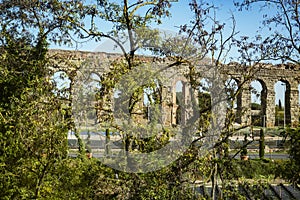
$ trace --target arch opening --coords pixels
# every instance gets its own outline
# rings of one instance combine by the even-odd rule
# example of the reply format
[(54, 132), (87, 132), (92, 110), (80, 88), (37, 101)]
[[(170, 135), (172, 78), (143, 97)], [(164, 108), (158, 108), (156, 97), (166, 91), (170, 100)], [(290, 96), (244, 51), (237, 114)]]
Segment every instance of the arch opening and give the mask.
[(183, 116), (181, 115), (185, 114), (183, 112), (184, 107), (183, 109), (182, 107), (185, 100), (184, 97), (184, 82), (180, 80), (175, 83), (175, 95), (174, 93), (175, 98), (173, 98), (173, 108), (174, 112), (173, 120), (173, 124), (180, 125), (183, 119)]
[(267, 96), (267, 90), (266, 85), (263, 81), (258, 79), (259, 80), (255, 80), (250, 83), (251, 99), (251, 124), (255, 126), (267, 127), (266, 126), (266, 114), (267, 102), (266, 104)]
[(71, 92), (70, 91), (71, 84), (71, 80), (68, 75), (65, 71), (57, 71), (52, 75), (50, 79), (53, 86), (52, 92), (58, 97), (65, 99), (69, 99), (70, 97)]
[(152, 121), (155, 117), (156, 114), (155, 114), (157, 106), (159, 106), (159, 110), (161, 111), (162, 93), (162, 87), (160, 83), (156, 78), (151, 85), (144, 88), (143, 91), (143, 100), (144, 114), (144, 118), (148, 120), (148, 122)]
[(85, 97), (87, 99), (86, 101), (91, 105), (87, 105), (86, 115), (86, 119), (88, 122), (88, 124), (97, 123), (97, 106), (97, 94), (99, 91), (101, 87), (101, 80), (100, 76), (97, 73), (91, 72), (87, 80), (85, 80), (83, 88)]
[(212, 103), (211, 96), (211, 83), (208, 79), (204, 78), (202, 79), (201, 79), (198, 92), (198, 103), (200, 112), (199, 119), (199, 130), (201, 134), (203, 134), (207, 132), (210, 124), (211, 116), (211, 101)]
[(80, 79), (80, 84), (77, 85), (77, 105), (77, 109), (80, 115), (79, 122), (82, 126), (82, 129), (84, 126), (87, 131), (89, 127), (91, 127), (97, 123), (98, 123), (97, 108), (97, 96), (99, 91), (101, 87), (101, 79), (99, 75), (96, 73), (92, 72), (88, 74), (86, 75), (88, 76), (81, 76)]
[(227, 97), (227, 116), (229, 120), (236, 123), (241, 124), (242, 118), (242, 94), (240, 90), (239, 83), (241, 82), (237, 79), (233, 78), (229, 79), (228, 78), (225, 82), (225, 85)]
[(275, 91), (275, 126), (279, 126), (284, 127), (289, 126), (291, 123), (291, 118), (290, 99), (290, 85), (288, 81), (282, 80), (280, 80), (276, 82), (274, 87)]

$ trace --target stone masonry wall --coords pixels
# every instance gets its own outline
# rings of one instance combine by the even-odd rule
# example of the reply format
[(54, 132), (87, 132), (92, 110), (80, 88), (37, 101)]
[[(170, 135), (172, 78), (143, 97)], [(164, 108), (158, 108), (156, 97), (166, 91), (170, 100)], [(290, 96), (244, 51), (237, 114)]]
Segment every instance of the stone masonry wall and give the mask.
[[(300, 73), (299, 66), (289, 64), (279, 65), (262, 64), (258, 66), (250, 67), (241, 66), (235, 63), (222, 66), (220, 77), (214, 77), (208, 73), (210, 67), (209, 60), (203, 60), (198, 62), (195, 70), (200, 74), (205, 74), (213, 78), (219, 78), (224, 81), (228, 79), (234, 79), (241, 83), (243, 88), (238, 96), (240, 105), (237, 112), (241, 114), (239, 122), (243, 125), (251, 125), (251, 100), (250, 83), (254, 80), (258, 80), (266, 86), (266, 105), (263, 105), (266, 114), (265, 118), (267, 127), (273, 127), (275, 124), (275, 99), (274, 84), (278, 81), (282, 81), (287, 84), (286, 91), (287, 103), (284, 108), (288, 109), (286, 113), (288, 119), (287, 121), (292, 126), (296, 126), (299, 122), (299, 94), (298, 87), (300, 80)], [(49, 75), (59, 71), (64, 71), (73, 82), (79, 72), (83, 66), (89, 66), (89, 70), (93, 71), (101, 76), (110, 70), (111, 62), (122, 58), (121, 54), (113, 54), (97, 52), (71, 51), (61, 50), (50, 50), (49, 55), (51, 62), (49, 69)], [(178, 106), (174, 97), (176, 88), (176, 81), (181, 80), (184, 84), (184, 102), (191, 101), (191, 95), (193, 92), (186, 83), (187, 81), (186, 76), (189, 72), (189, 67), (185, 65), (181, 65), (170, 68), (166, 68), (163, 73), (166, 78), (162, 82), (162, 117), (165, 124), (172, 125), (175, 121), (174, 115)], [(160, 69), (172, 63), (172, 59), (166, 58), (140, 57), (146, 63), (151, 63), (154, 69)], [(187, 113), (182, 116), (185, 120), (188, 118)]]

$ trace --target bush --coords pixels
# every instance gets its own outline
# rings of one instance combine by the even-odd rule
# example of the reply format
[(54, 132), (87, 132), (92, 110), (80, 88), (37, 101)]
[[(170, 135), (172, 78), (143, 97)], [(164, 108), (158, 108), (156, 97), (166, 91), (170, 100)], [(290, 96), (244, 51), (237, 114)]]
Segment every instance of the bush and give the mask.
[(228, 178), (236, 178), (234, 179), (243, 178), (252, 179), (264, 177), (268, 177), (272, 176), (275, 177), (275, 173), (277, 164), (276, 160), (275, 162), (267, 160), (255, 160), (251, 159), (253, 160), (246, 160), (248, 161), (240, 160), (233, 160), (231, 163), (231, 171), (230, 169), (231, 176)]

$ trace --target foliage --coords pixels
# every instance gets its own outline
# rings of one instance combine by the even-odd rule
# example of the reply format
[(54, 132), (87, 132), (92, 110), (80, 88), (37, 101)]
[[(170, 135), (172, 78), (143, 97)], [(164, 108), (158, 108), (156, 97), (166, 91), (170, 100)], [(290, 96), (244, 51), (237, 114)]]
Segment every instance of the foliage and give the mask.
[(251, 109), (254, 110), (261, 110), (261, 105), (257, 103), (251, 103)]
[[(81, 39), (88, 38), (93, 38), (98, 41), (104, 38), (110, 39), (116, 47), (120, 48), (130, 69), (136, 51), (142, 48), (146, 48), (155, 47), (157, 42), (159, 41), (159, 34), (158, 30), (153, 30), (148, 26), (153, 23), (161, 24), (161, 18), (171, 15), (170, 14), (168, 9), (172, 6), (170, 2), (166, 0), (142, 1), (128, 1), (126, 0), (120, 3), (117, 3), (113, 1), (105, 0), (95, 2), (85, 3), (80, 9), (80, 13), (87, 19), (87, 23), (83, 24), (75, 21), (69, 21), (79, 29), (78, 34)], [(103, 32), (95, 21), (100, 20), (105, 22), (112, 27), (107, 33)], [(127, 41), (129, 45), (129, 49), (127, 50), (124, 45)]]
[(300, 153), (299, 155), (300, 147), (300, 137), (299, 128), (293, 129), (289, 128), (287, 129), (286, 130), (286, 135), (291, 139), (287, 141), (288, 143), (290, 158), (290, 160), (282, 165), (282, 167), (278, 172), (278, 176), (288, 180), (293, 183), (298, 183), (299, 185), (300, 179)]
[[(1, 34), (8, 34), (12, 36), (14, 40), (22, 40), (26, 39), (32, 45), (36, 45), (40, 42), (48, 39), (53, 42), (61, 44), (62, 43), (66, 44), (71, 42), (70, 31), (76, 29), (69, 21), (75, 22), (79, 20), (79, 17), (76, 11), (81, 2), (76, 0), (75, 1), (71, 0), (64, 1), (54, 0), (49, 1), (47, 0), (43, 1), (39, 0), (32, 1), (28, 0), (21, 1), (15, 0), (10, 1), (2, 0), (0, 3), (0, 17), (1, 15), (0, 30)], [(1, 37), (1, 45), (9, 42), (7, 37)]]
[[(0, 86), (1, 99), (0, 104), (0, 128), (1, 148), (0, 152), (1, 168), (1, 197), (5, 199), (22, 199), (39, 198), (50, 192), (49, 188), (53, 183), (51, 177), (56, 171), (56, 166), (61, 160), (67, 156), (67, 132), (71, 125), (69, 118), (65, 118), (68, 111), (63, 103), (56, 98), (52, 92), (52, 86), (48, 78), (47, 63), (46, 55), (48, 44), (47, 39), (52, 39), (61, 40), (66, 37), (66, 32), (69, 28), (65, 26), (64, 19), (67, 14), (63, 8), (66, 4), (56, 1), (49, 2), (47, 1), (0, 1), (0, 13), (1, 19), (0, 26), (0, 49), (1, 53), (0, 62), (0, 71), (1, 75)], [(55, 32), (56, 28), (63, 32)]]
[(234, 160), (226, 160), (222, 162), (219, 164), (224, 165), (225, 169), (222, 173), (222, 177), (229, 180), (233, 181), (250, 180), (254, 181), (257, 180), (262, 180), (271, 181), (281, 177), (284, 172), (284, 167), (290, 162), (287, 160), (281, 160), (259, 159), (250, 159), (246, 161), (244, 160), (236, 159), (232, 159)]
[[(292, 62), (299, 65), (300, 42), (300, 38), (299, 31), (300, 33), (299, 6), (300, 6), (298, 1), (266, 0), (251, 0), (253, 1), (245, 0), (240, 1), (235, 1), (235, 5), (239, 7), (242, 12), (242, 8), (249, 9), (254, 9), (254, 5), (258, 4), (263, 14), (262, 29), (265, 33), (267, 32), (268, 36), (265, 38), (258, 34), (256, 38), (259, 45), (257, 49), (261, 55), (263, 55), (265, 60), (279, 60), (284, 62), (287, 61)], [(265, 28), (269, 30), (263, 30)]]
[(45, 67), (47, 62), (45, 58), (46, 47), (41, 44), (35, 47), (33, 47), (23, 41), (16, 41), (9, 37), (6, 37), (8, 43), (1, 48), (2, 53), (1, 58), (1, 75), (3, 78), (0, 82), (1, 93), (0, 112), (0, 122), (1, 152), (1, 186), (2, 196), (8, 199), (13, 198), (39, 198), (47, 189), (49, 182), (47, 182), (48, 176), (55, 171), (55, 163), (67, 156), (67, 148), (66, 133), (70, 125), (69, 120), (64, 118), (66, 111), (62, 105), (51, 92), (52, 87), (47, 79)]
[(279, 98), (278, 109), (279, 110), (284, 110), (282, 108), (282, 104), (280, 99)]
[(263, 159), (264, 158), (265, 150), (265, 137), (264, 130), (262, 129), (260, 129), (260, 133), (259, 148), (259, 155), (260, 159)]
[(247, 156), (248, 152), (247, 147), (248, 139), (247, 138), (247, 134), (245, 134), (243, 142), (243, 145), (241, 151), (241, 156)]
[[(211, 59), (212, 67), (221, 68), (231, 47), (231, 43), (236, 33), (234, 19), (232, 19), (232, 28), (228, 37), (224, 37), (224, 29), (225, 25), (210, 14), (217, 10), (214, 6), (203, 2), (191, 1), (190, 5), (191, 11), (195, 14), (191, 23), (180, 26), (180, 36), (161, 40), (158, 30), (153, 30), (149, 28), (152, 22), (161, 23), (161, 17), (169, 15), (168, 8), (171, 4), (167, 1), (137, 1), (136, 3), (125, 1), (121, 3), (117, 3), (109, 1), (99, 1), (98, 6), (89, 5), (85, 8), (91, 10), (88, 13), (90, 21), (90, 26), (84, 26), (80, 24), (76, 24), (81, 29), (80, 38), (86, 38), (91, 37), (97, 40), (104, 38), (108, 38), (114, 42), (116, 46), (121, 49), (124, 57), (112, 63), (109, 72), (105, 73), (101, 80), (102, 86), (98, 94), (99, 102), (98, 108), (100, 112), (99, 118), (105, 122), (113, 122), (112, 110), (113, 106), (107, 107), (113, 92), (122, 76), (129, 74), (137, 68), (141, 66), (141, 61), (136, 55), (137, 49), (145, 49), (162, 56), (172, 56), (174, 62), (164, 67), (165, 69), (182, 64), (187, 64), (190, 69), (187, 77), (194, 88), (198, 88), (199, 84), (198, 80), (201, 75), (195, 72), (195, 66), (198, 61), (203, 59), (208, 55)], [(175, 188), (179, 192), (179, 188), (184, 185), (181, 181), (184, 175), (189, 169), (190, 164), (197, 161), (198, 157), (193, 155), (198, 154), (199, 148), (191, 148), (187, 154), (178, 159), (177, 166), (173, 167), (168, 177), (178, 183)], [(119, 129), (123, 136), (123, 141), (126, 151), (133, 151), (136, 147), (142, 152), (149, 149), (142, 149), (146, 146), (151, 146), (150, 150), (156, 149), (163, 145), (165, 140), (161, 141), (162, 137), (155, 141), (156, 137), (151, 138), (147, 141), (138, 141), (139, 136), (139, 132), (132, 137), (127, 135), (126, 130)], [(130, 121), (137, 112), (143, 89), (139, 88), (130, 97), (129, 107)], [(214, 187), (216, 184), (217, 176), (222, 166), (216, 164), (215, 159), (218, 153), (214, 153), (211, 160), (208, 163), (210, 172), (206, 178), (212, 180)], [(112, 25), (111, 32), (103, 33), (94, 21), (103, 19)], [(208, 106), (208, 108), (201, 108), (204, 114), (202, 120), (204, 121), (199, 124), (206, 130), (210, 119), (207, 115), (207, 110), (211, 109), (210, 103), (206, 102), (202, 107)], [(219, 153), (225, 145), (223, 145), (231, 133), (228, 132), (216, 146), (221, 148), (215, 150)], [(140, 186), (139, 182), (133, 179), (133, 183), (130, 191), (134, 193)], [(129, 51), (124, 47), (125, 41), (129, 42)], [(149, 8), (147, 12), (143, 14), (143, 8)], [(185, 160), (188, 154), (192, 155), (189, 159)], [(232, 95), (237, 95), (238, 91)], [(166, 184), (171, 184), (167, 180)], [(140, 191), (134, 195), (139, 195)]]
[[(171, 62), (161, 70), (183, 64), (188, 65), (190, 70), (186, 77), (194, 88), (199, 88), (199, 79), (202, 75), (195, 72), (195, 64), (209, 55), (213, 67), (221, 68), (234, 41), (240, 49), (241, 57), (247, 61), (245, 50), (251, 47), (245, 36), (239, 41), (233, 38), (236, 34), (234, 18), (232, 21), (232, 29), (227, 37), (223, 36), (225, 24), (217, 20), (212, 14), (217, 9), (212, 5), (194, 0), (189, 4), (194, 16), (190, 23), (180, 26), (180, 35), (163, 39), (158, 30), (150, 28), (152, 24), (162, 24), (162, 18), (170, 16), (169, 9), (172, 1), (163, 0), (143, 1), (125, 1), (121, 3), (103, 0), (92, 2), (73, 1), (1, 1), (0, 6), (1, 26), (0, 53), (1, 78), (0, 83), (0, 143), (2, 148), (0, 152), (1, 165), (0, 186), (4, 199), (27, 199), (31, 198), (78, 199), (194, 199), (192, 187), (196, 180), (202, 179), (204, 183), (211, 180), (213, 188), (211, 196), (216, 197), (216, 186), (219, 175), (224, 186), (232, 178), (255, 178), (272, 174), (275, 167), (273, 162), (230, 160), (226, 151), (228, 138), (233, 133), (229, 131), (215, 133), (221, 136), (210, 152), (202, 152), (201, 140), (205, 135), (195, 139), (184, 154), (172, 164), (157, 171), (142, 174), (118, 172), (104, 165), (96, 159), (88, 159), (82, 155), (75, 159), (67, 157), (67, 131), (74, 127), (66, 106), (53, 93), (53, 87), (48, 79), (49, 74), (46, 69), (48, 62), (45, 56), (48, 42), (67, 43), (71, 41), (70, 30), (81, 39), (90, 38), (97, 40), (108, 37), (123, 51), (123, 57), (110, 63), (110, 69), (100, 78), (101, 87), (97, 93), (98, 118), (103, 127), (111, 126), (105, 130), (107, 137), (111, 130), (118, 130), (122, 137), (126, 151), (152, 152), (167, 144), (175, 129), (171, 127), (156, 128), (160, 121), (155, 115), (146, 126), (135, 126), (128, 122), (127, 129), (137, 134), (131, 135), (114, 123), (113, 108), (111, 103), (114, 90), (119, 89), (131, 100), (125, 102), (129, 113), (129, 122), (139, 113), (144, 88), (152, 91), (150, 105), (155, 113), (162, 103), (162, 87), (154, 80), (143, 83), (141, 87), (137, 88), (133, 80), (129, 80), (127, 85), (119, 85), (122, 77), (144, 68), (144, 77), (158, 78), (146, 71), (152, 66), (146, 66), (142, 57), (135, 56), (139, 49), (150, 50), (155, 56), (172, 56)], [(210, 111), (212, 102), (210, 95), (200, 92), (199, 107), (201, 116), (198, 131), (202, 134), (207, 132), (211, 117)], [(299, 172), (298, 133), (292, 131), (291, 136), (293, 143), (291, 150), (293, 172)], [(97, 24), (96, 20), (105, 21), (113, 27), (105, 34)], [(140, 139), (140, 128), (160, 134), (144, 139)], [(296, 45), (293, 50), (279, 56), (294, 61)], [(239, 91), (235, 91), (228, 97), (231, 101), (237, 96)], [(119, 110), (123, 108), (121, 99), (115, 99)], [(299, 177), (295, 175), (287, 178), (299, 183)], [(288, 45), (292, 41), (298, 41), (296, 32), (294, 40), (284, 40)], [(134, 91), (128, 95), (129, 84)], [(129, 51), (124, 47), (127, 40), (129, 44)], [(269, 46), (274, 41), (264, 40)], [(228, 118), (227, 126), (234, 121)], [(236, 195), (234, 192), (227, 195), (232, 197)], [(267, 59), (271, 54), (267, 52)], [(262, 192), (261, 187), (256, 190)], [(277, 53), (271, 56), (278, 57)], [(280, 37), (275, 35), (273, 39)]]
[(275, 108), (275, 125), (278, 126), (284, 126), (284, 116), (285, 118), (284, 114), (285, 116), (284, 111), (285, 113), (284, 109), (279, 109), (279, 106), (276, 105)]

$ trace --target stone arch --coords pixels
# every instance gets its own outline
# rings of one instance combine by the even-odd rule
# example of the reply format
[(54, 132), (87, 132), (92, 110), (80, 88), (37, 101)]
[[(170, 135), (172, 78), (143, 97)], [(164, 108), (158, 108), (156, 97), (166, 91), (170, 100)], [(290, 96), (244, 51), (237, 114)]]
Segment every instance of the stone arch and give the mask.
[[(284, 127), (291, 124), (291, 85), (289, 81), (284, 79), (280, 79), (274, 84), (275, 98), (275, 126), (282, 126)], [(278, 104), (280, 104), (281, 101), (281, 105)]]
[[(252, 76), (257, 79), (262, 79), (267, 84), (268, 93), (266, 113), (267, 117), (267, 126), (270, 127), (274, 126), (275, 122), (275, 99), (274, 84), (276, 80), (283, 79), (290, 83), (290, 116), (291, 125), (295, 127), (299, 120), (299, 102), (298, 104), (299, 91), (298, 87), (300, 71), (298, 66), (291, 64), (283, 64), (279, 65), (265, 64), (259, 64), (250, 68), (236, 63), (223, 66), (225, 67), (220, 71), (221, 75), (217, 77), (224, 80), (228, 77), (233, 77), (240, 80), (242, 89), (241, 92), (242, 99), (241, 104), (237, 102), (236, 105), (236, 110), (242, 103), (243, 109), (243, 114), (242, 125), (250, 125), (249, 121), (251, 114), (250, 106), (251, 104), (251, 98), (248, 81), (246, 80), (247, 84), (244, 84), (246, 79)], [(109, 72), (110, 70), (110, 64), (112, 60), (119, 59), (121, 55), (113, 54), (76, 51), (56, 50), (52, 50), (47, 53), (51, 60), (52, 66), (49, 66), (49, 71), (64, 70), (72, 82), (76, 79), (75, 75), (78, 74), (78, 69), (83, 70), (87, 68), (78, 68), (82, 65), (89, 65), (89, 69), (97, 70), (102, 73)], [(170, 68), (164, 71), (164, 75), (168, 76), (165, 82), (162, 90), (163, 96), (162, 101), (164, 108), (164, 120), (169, 126), (171, 123), (171, 114), (173, 97), (172, 84), (174, 76), (179, 76), (176, 78), (183, 78), (183, 75), (178, 73), (179, 71), (185, 73), (187, 68), (186, 66), (181, 66), (178, 68)], [(210, 61), (205, 59), (194, 65), (197, 73), (213, 77), (214, 72), (209, 65)], [(153, 62), (153, 66), (160, 68), (174, 61), (165, 58), (161, 59), (146, 58), (143, 58), (143, 62)]]
[(262, 79), (258, 78), (251, 81), (250, 85), (251, 99), (251, 124), (254, 125), (265, 127), (266, 127), (267, 115), (266, 116), (267, 104), (267, 88), (266, 84)]

